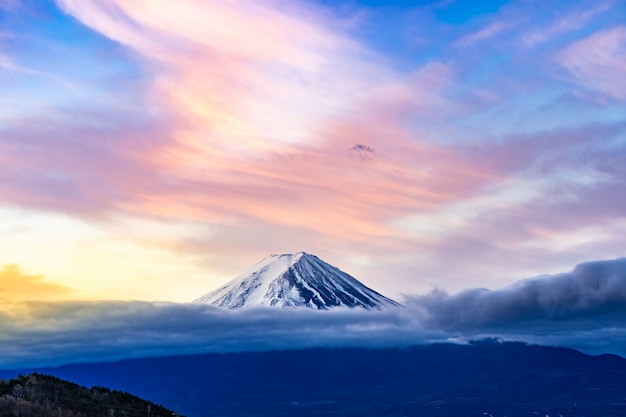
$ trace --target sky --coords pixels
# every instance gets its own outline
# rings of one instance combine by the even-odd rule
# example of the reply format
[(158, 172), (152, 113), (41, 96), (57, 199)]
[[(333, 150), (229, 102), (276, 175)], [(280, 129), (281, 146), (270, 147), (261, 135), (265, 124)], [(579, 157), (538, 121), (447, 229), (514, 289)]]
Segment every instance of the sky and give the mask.
[(626, 240), (626, 6), (622, 1), (520, 1), (247, 0), (0, 0), (0, 301), (5, 311), (22, 312), (43, 305), (90, 302), (153, 306), (188, 302), (230, 280), (269, 254), (310, 252), (391, 298), (449, 297), (483, 288), (502, 292), (521, 279), (548, 274), (571, 273), (579, 263), (623, 257)]

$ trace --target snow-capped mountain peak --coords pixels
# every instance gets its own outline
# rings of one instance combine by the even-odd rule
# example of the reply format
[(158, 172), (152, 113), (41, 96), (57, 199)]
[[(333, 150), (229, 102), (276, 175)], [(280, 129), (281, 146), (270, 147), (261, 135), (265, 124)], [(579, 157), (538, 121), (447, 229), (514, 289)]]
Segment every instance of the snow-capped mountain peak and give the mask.
[(356, 307), (380, 309), (385, 307), (400, 306), (396, 302), (367, 287), (348, 274), (308, 253), (300, 252), (293, 254), (271, 255), (258, 263), (249, 270), (217, 289), (195, 300), (194, 303), (210, 304), (231, 309), (240, 309), (257, 306), (294, 307), (306, 307), (316, 309), (325, 309), (337, 307)]

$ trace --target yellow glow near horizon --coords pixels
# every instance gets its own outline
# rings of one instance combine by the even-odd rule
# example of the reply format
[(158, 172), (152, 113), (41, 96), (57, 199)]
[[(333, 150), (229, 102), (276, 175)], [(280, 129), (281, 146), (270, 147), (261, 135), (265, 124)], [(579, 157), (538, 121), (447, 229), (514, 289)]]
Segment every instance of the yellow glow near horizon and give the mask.
[[(120, 222), (118, 227), (126, 233), (116, 233), (116, 228), (105, 230), (84, 222), (61, 215), (44, 214), (31, 211), (0, 209), (0, 230), (6, 238), (0, 241), (0, 266), (16, 264), (25, 276), (43, 276), (40, 281), (45, 288), (67, 288), (65, 292), (56, 293), (55, 298), (90, 299), (136, 299), (187, 302), (226, 279), (227, 275), (201, 267), (188, 256), (176, 252), (173, 247), (162, 246), (168, 241), (168, 226), (149, 225), (145, 222), (136, 224), (130, 229), (130, 222)], [(50, 298), (39, 292), (26, 293), (30, 280), (24, 283), (24, 290), (18, 300), (37, 300)], [(13, 293), (20, 281), (13, 280)], [(179, 233), (183, 226), (171, 226)]]

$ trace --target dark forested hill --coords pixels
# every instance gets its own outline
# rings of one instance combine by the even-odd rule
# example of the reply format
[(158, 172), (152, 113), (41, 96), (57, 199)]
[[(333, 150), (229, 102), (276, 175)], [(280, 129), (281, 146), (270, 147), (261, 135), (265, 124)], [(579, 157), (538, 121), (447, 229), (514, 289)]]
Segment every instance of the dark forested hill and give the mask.
[(124, 392), (111, 390), (103, 387), (94, 387), (90, 389), (52, 376), (34, 373), (29, 375), (17, 377), (8, 381), (0, 381), (0, 416), (7, 417), (101, 417), (171, 417), (176, 414), (172, 411)]
[(159, 403), (191, 417), (218, 416), (377, 416), (464, 417), (468, 416), (517, 417), (555, 416), (570, 417), (623, 417), (626, 413), (626, 359), (611, 355), (591, 356), (572, 349), (487, 340), (464, 345), (439, 344), (387, 349), (318, 349), (195, 355), (125, 360), (120, 362), (70, 365), (43, 371), (86, 385), (102, 385), (129, 392)]

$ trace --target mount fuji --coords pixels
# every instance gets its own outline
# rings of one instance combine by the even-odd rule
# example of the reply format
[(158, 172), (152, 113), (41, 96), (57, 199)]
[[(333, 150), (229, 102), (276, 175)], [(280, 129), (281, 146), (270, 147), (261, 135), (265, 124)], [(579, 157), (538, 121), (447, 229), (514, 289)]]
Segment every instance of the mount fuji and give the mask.
[(282, 307), (304, 307), (321, 310), (339, 307), (350, 308), (359, 307), (367, 309), (378, 309), (401, 306), (400, 304), (367, 287), (348, 274), (310, 254), (301, 252), (294, 254), (272, 255), (264, 259), (249, 270), (221, 287), (193, 301), (195, 303), (209, 304), (230, 309), (242, 309), (261, 306)]

